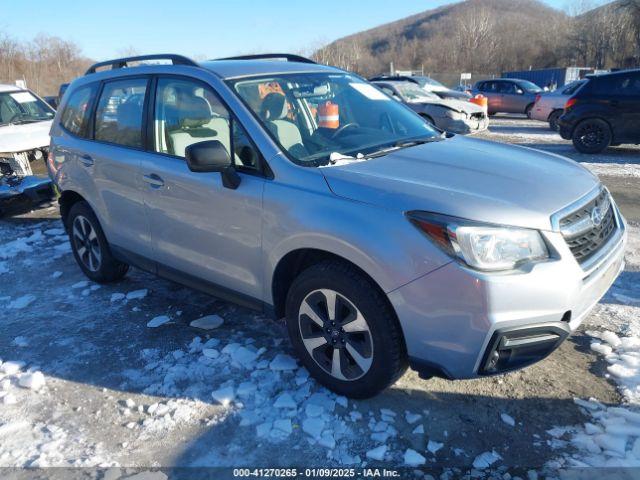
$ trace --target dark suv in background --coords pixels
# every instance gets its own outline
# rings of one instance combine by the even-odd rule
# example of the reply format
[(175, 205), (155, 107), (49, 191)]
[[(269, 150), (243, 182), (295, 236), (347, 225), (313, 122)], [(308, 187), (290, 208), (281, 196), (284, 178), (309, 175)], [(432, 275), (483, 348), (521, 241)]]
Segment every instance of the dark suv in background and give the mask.
[(640, 69), (635, 69), (594, 76), (588, 76), (586, 84), (575, 93), (566, 103), (564, 113), (558, 121), (562, 138), (573, 141), (575, 148), (582, 153), (599, 153), (611, 145), (618, 145), (624, 143), (640, 143)]

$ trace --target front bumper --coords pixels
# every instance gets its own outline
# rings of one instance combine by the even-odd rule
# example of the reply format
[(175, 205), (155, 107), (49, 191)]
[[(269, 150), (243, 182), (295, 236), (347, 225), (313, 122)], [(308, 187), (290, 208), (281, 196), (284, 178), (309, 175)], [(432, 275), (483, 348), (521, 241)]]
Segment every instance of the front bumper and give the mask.
[(487, 129), (489, 124), (489, 119), (485, 116), (480, 118), (475, 117), (464, 119), (452, 119), (448, 117), (438, 117), (436, 121), (437, 127), (448, 132), (459, 134), (468, 134), (481, 132)]
[[(404, 333), (411, 366), (425, 376), (435, 375), (450, 378), (469, 378), (521, 368), (545, 357), (558, 347), (567, 336), (576, 329), (606, 292), (624, 267), (624, 251), (626, 244), (625, 222), (615, 209), (621, 231), (603, 247), (604, 255), (586, 272), (576, 261), (560, 232), (542, 232), (555, 258), (529, 266), (527, 270), (503, 274), (487, 274), (473, 270), (453, 261), (426, 275), (389, 293), (389, 298), (396, 311)], [(492, 358), (497, 359), (493, 352), (499, 352), (495, 369), (488, 365)]]
[(32, 205), (39, 204), (43, 202), (51, 200), (55, 195), (52, 183), (50, 179), (36, 176), (18, 177), (0, 177), (0, 210), (8, 209), (13, 203), (25, 200), (30, 201)]

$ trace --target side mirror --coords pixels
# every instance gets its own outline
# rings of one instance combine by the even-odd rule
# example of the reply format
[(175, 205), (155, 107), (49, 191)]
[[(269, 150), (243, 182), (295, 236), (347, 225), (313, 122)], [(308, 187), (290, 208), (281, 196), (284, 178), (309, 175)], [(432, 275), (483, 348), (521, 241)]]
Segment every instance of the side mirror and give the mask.
[(194, 172), (221, 172), (223, 185), (228, 188), (235, 189), (240, 185), (240, 177), (236, 171), (232, 163), (230, 155), (225, 146), (219, 141), (213, 140), (196, 143), (188, 146), (185, 151), (185, 156), (189, 169)]
[(519, 95), (523, 95), (524, 93), (524, 91), (522, 89), (518, 88), (517, 90), (516, 88), (516, 93)]

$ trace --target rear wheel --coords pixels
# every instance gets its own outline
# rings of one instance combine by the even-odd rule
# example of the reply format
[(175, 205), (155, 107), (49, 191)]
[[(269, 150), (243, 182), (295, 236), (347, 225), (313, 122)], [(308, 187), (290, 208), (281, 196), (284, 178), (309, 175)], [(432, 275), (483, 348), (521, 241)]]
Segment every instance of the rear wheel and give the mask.
[(527, 118), (531, 119), (532, 110), (534, 105), (533, 103), (528, 105), (527, 106), (525, 109), (525, 113), (527, 117)]
[(610, 145), (612, 140), (612, 134), (609, 125), (604, 121), (600, 119), (587, 119), (580, 122), (575, 128), (572, 137), (572, 141), (575, 148), (580, 152), (590, 154), (600, 153)]
[(309, 267), (295, 279), (288, 293), (286, 308), (288, 332), (294, 347), (303, 364), (319, 382), (337, 393), (354, 398), (366, 398), (375, 395), (393, 383), (406, 371), (407, 365), (406, 347), (397, 319), (383, 295), (370, 279), (349, 264), (336, 261), (328, 261)]
[(558, 120), (563, 113), (563, 111), (561, 110), (555, 110), (550, 114), (548, 119), (549, 125), (551, 130), (555, 131), (559, 131), (559, 127)]
[(74, 257), (85, 275), (93, 281), (100, 283), (107, 283), (119, 280), (127, 273), (129, 266), (117, 260), (112, 256), (107, 242), (96, 216), (86, 202), (80, 201), (72, 205), (66, 220), (66, 225)]

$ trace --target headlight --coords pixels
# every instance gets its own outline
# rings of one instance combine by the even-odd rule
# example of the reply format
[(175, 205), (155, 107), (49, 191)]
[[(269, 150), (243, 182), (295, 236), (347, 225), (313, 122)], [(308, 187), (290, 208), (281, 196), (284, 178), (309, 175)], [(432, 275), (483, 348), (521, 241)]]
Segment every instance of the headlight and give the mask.
[(524, 263), (543, 260), (549, 258), (549, 253), (546, 245), (539, 232), (535, 230), (512, 227), (486, 225), (462, 219), (424, 212), (411, 212), (407, 215), (411, 222), (430, 238), (437, 245), (448, 254), (475, 269), (486, 271), (492, 271), (511, 270)]

